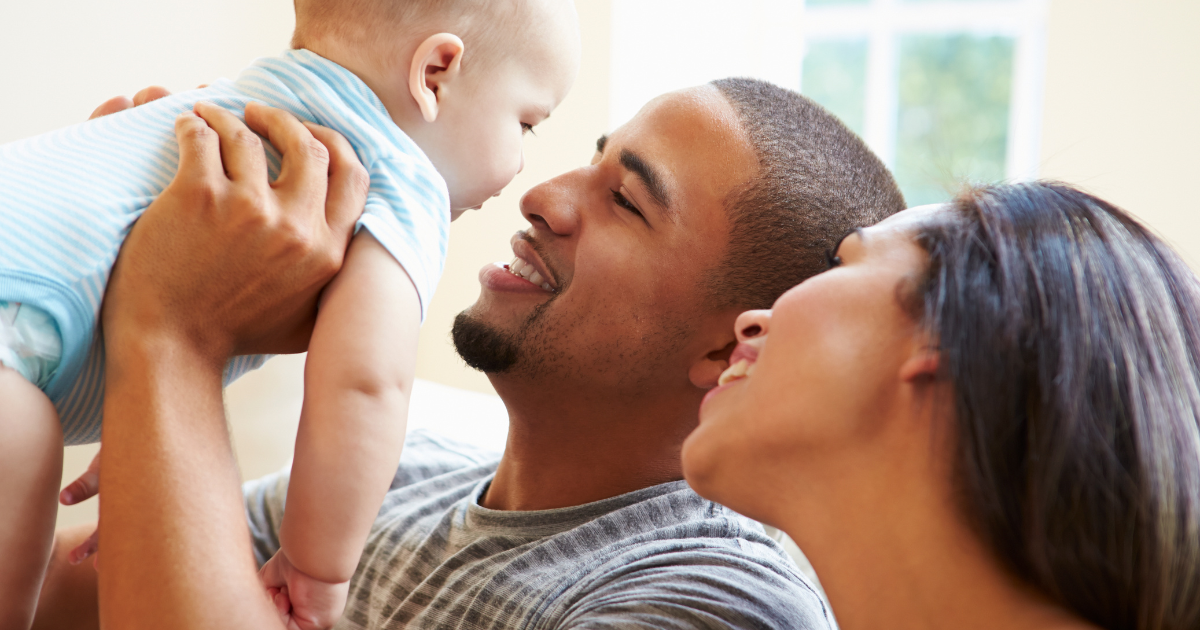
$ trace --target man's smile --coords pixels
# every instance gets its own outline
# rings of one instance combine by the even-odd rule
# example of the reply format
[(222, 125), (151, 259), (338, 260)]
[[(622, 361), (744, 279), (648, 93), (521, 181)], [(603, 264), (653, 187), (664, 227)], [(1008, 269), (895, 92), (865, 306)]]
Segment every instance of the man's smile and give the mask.
[(508, 264), (498, 262), (487, 265), (481, 270), (479, 278), (481, 283), (490, 290), (509, 293), (557, 294), (561, 288), (561, 282), (541, 255), (528, 234), (523, 231), (515, 233), (510, 241), (514, 255), (512, 262)]
[(527, 234), (523, 231), (514, 234), (510, 241), (514, 254), (514, 258), (507, 268), (509, 272), (524, 279), (548, 292), (554, 293), (559, 289), (559, 283), (531, 242)]

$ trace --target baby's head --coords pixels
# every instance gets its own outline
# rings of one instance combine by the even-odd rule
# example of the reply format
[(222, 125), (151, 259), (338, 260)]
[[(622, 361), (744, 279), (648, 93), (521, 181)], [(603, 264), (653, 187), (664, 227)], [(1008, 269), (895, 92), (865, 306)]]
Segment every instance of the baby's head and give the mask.
[(463, 210), (476, 208), (507, 185), (523, 166), (522, 136), (548, 116), (567, 94), (578, 72), (580, 53), (578, 20), (572, 0), (295, 0), (298, 23), (292, 46), (311, 50), (353, 71), (379, 96), (394, 121), (420, 146), (446, 180), (455, 217)]

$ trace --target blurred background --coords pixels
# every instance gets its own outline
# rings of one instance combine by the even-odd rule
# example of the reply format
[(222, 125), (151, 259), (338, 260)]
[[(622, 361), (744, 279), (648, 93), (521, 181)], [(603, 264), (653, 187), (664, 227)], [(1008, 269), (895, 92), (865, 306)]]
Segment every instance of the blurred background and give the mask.
[[(1157, 229), (1194, 264), (1200, 260), (1200, 206), (1188, 183), (1200, 173), (1200, 2), (1193, 0), (583, 0), (577, 0), (583, 35), (583, 65), (575, 88), (553, 117), (526, 140), (526, 168), (498, 199), (453, 224), (449, 261), (422, 333), (412, 422), (484, 445), (503, 447), (505, 413), (485, 378), (465, 367), (454, 354), (448, 333), (453, 316), (476, 299), (476, 273), (485, 263), (511, 260), (508, 237), (524, 225), (517, 202), (529, 187), (590, 160), (596, 137), (630, 118), (647, 100), (663, 92), (730, 75), (757, 76), (806, 93), (844, 119), (892, 167), (911, 205), (945, 200), (964, 182), (990, 182), (1042, 177), (1068, 181), (1125, 207)], [(288, 0), (44, 0), (5, 3), (0, 13), (0, 143), (80, 122), (104, 99), (158, 83), (178, 92), (238, 71), (253, 59), (285, 49), (294, 23)], [(301, 402), (303, 356), (279, 357), (229, 388), (227, 398), (232, 432), (244, 478), (256, 477), (282, 467), (290, 456)], [(81, 472), (97, 450), (94, 445), (68, 448), (64, 483)], [(60, 525), (95, 519), (95, 502), (60, 510)]]

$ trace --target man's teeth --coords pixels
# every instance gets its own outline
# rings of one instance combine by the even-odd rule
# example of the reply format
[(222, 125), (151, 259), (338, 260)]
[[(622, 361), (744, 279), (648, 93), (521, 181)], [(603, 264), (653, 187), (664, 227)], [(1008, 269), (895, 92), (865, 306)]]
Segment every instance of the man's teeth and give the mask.
[(720, 376), (718, 381), (718, 385), (724, 385), (747, 376), (751, 365), (746, 359), (742, 359), (725, 370)]
[(514, 274), (523, 278), (547, 291), (553, 291), (552, 287), (547, 280), (540, 273), (535, 270), (534, 266), (517, 257), (509, 266), (509, 271)]

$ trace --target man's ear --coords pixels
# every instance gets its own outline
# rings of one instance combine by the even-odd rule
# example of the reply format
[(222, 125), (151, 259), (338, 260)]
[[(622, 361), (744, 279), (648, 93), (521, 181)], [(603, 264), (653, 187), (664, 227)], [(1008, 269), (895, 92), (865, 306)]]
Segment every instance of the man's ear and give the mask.
[(737, 340), (731, 333), (728, 342), (724, 346), (710, 352), (692, 364), (689, 370), (689, 379), (694, 386), (703, 389), (710, 389), (716, 386), (721, 373), (728, 369), (730, 356), (737, 345)]
[(445, 85), (459, 76), (464, 48), (462, 40), (456, 35), (449, 33), (438, 33), (427, 38), (418, 47), (414, 53), (410, 70), (409, 87), (412, 95), (427, 122), (435, 122), (439, 111), (439, 99), (443, 97)]

